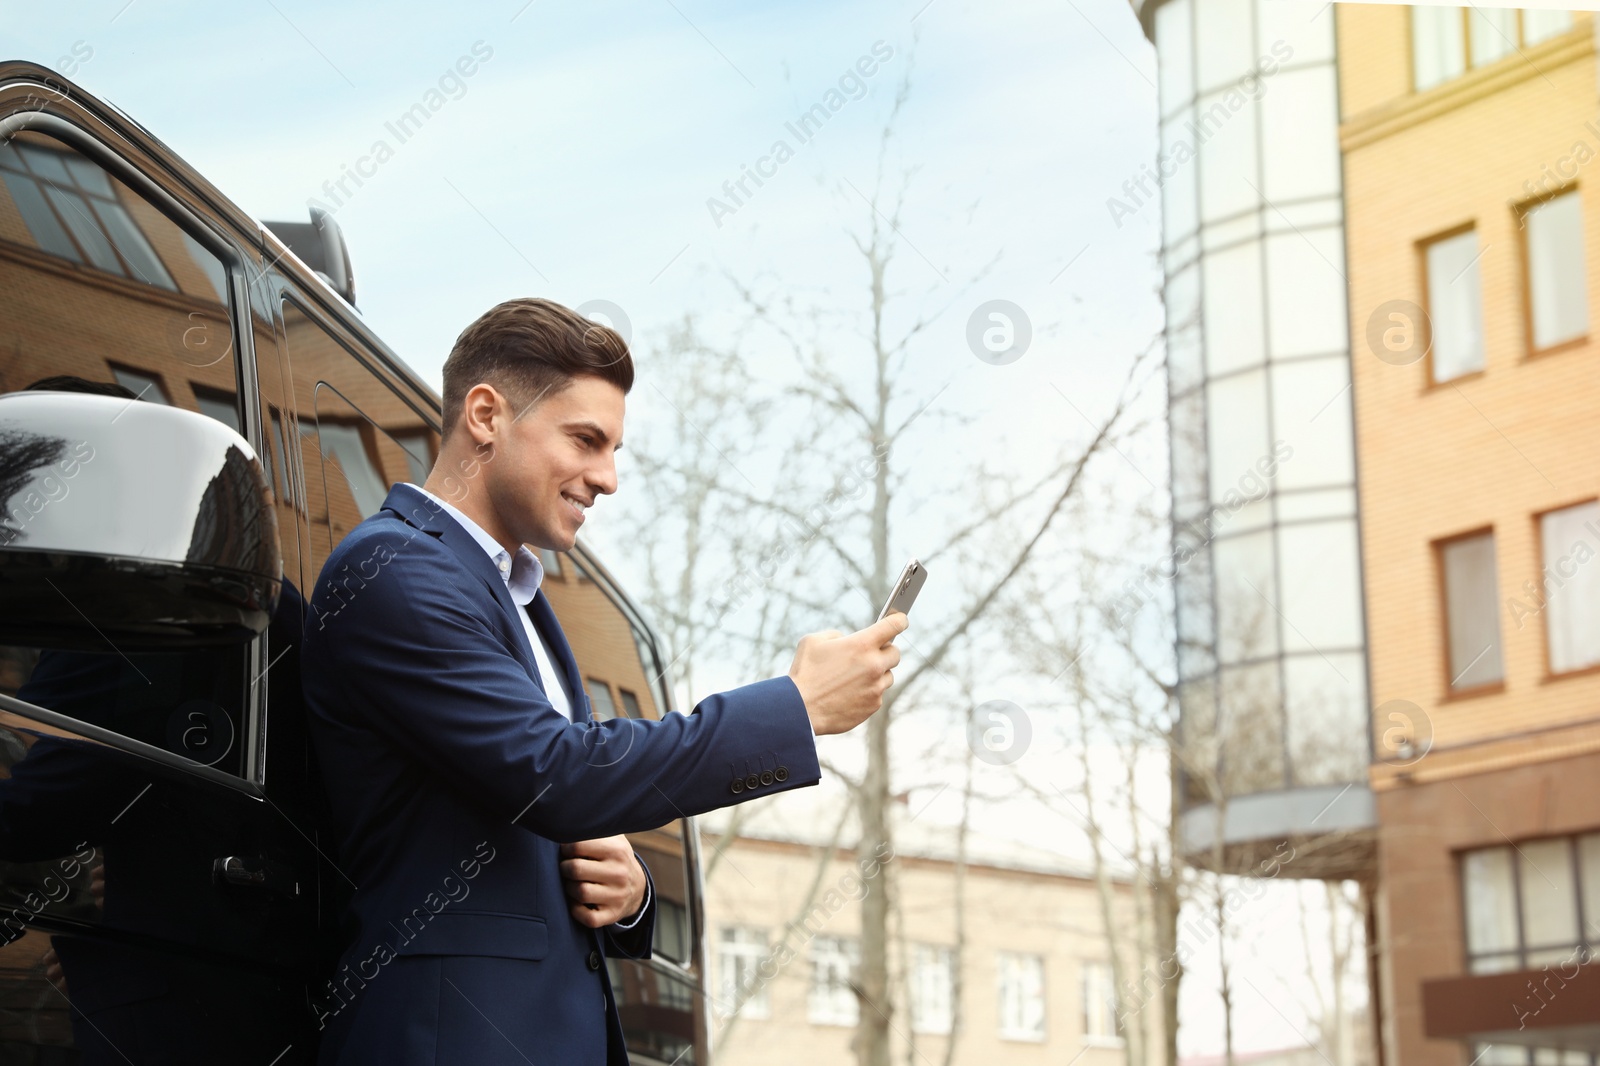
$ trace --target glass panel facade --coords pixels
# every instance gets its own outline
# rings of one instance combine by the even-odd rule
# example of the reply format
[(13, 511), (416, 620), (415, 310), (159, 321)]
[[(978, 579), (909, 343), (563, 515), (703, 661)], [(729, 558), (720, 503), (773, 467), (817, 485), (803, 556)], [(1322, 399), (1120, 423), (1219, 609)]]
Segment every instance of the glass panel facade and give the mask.
[(1213, 376), (1260, 364), (1264, 359), (1263, 288), (1261, 274), (1261, 251), (1254, 241), (1206, 255), (1202, 261), (1204, 330), (1207, 370)]
[(1277, 359), (1345, 352), (1348, 347), (1348, 324), (1344, 312), (1344, 256), (1341, 229), (1335, 227), (1299, 228), (1265, 238), (1269, 334), (1272, 358)]
[(1159, 91), (1162, 117), (1170, 116), (1192, 100), (1193, 82), (1192, 0), (1170, 0), (1156, 10), (1158, 64), (1164, 75), (1160, 79)]
[(1181, 735), (1190, 766), (1182, 791), (1186, 805), (1214, 802), (1218, 786), (1231, 795), (1292, 786), (1362, 781), (1369, 756), (1358, 538), (1354, 518), (1354, 474), (1333, 16), (1314, 0), (1169, 0), (1154, 13), (1160, 80), (1164, 242)]
[(1274, 539), (1270, 530), (1219, 539), (1213, 546), (1219, 658), (1224, 663), (1242, 662), (1277, 654), (1279, 621), (1275, 608), (1276, 599)]
[[(1197, 85), (1202, 92), (1229, 86), (1252, 67), (1256, 58), (1253, 52), (1253, 0), (1194, 0), (1193, 31), (1195, 35), (1194, 50), (1195, 55), (1194, 68), (1198, 76)], [(1173, 79), (1185, 76), (1187, 71), (1173, 71)]]
[(1340, 182), (1340, 161), (1337, 143), (1325, 136), (1326, 127), (1338, 120), (1337, 84), (1331, 64), (1279, 72), (1268, 81), (1261, 97), (1264, 194), (1273, 203), (1337, 194)]
[[(1280, 492), (1296, 489), (1320, 489), (1354, 484), (1354, 470), (1348, 360), (1342, 355), (1277, 365), (1271, 371), (1273, 429), (1282, 442), (1273, 453), (1278, 462), (1274, 482)], [(1279, 507), (1279, 522), (1288, 518)]]
[(1324, 652), (1361, 646), (1362, 629), (1359, 563), (1354, 519), (1286, 526), (1279, 530), (1278, 541), (1282, 590), (1281, 608), (1284, 620), (1284, 646), (1289, 651)]
[(1202, 221), (1212, 223), (1259, 207), (1260, 170), (1258, 156), (1257, 107), (1240, 91), (1230, 88), (1225, 91), (1202, 95), (1198, 101), (1195, 127), (1204, 141), (1199, 150), (1200, 201)]
[(1288, 782), (1286, 775), (1282, 694), (1279, 684), (1279, 664), (1274, 660), (1262, 664), (1223, 669), (1221, 676), (1220, 754), (1222, 788), (1230, 796), (1284, 788)]
[(1291, 775), (1297, 785), (1332, 785), (1358, 780), (1365, 774), (1370, 755), (1364, 743), (1337, 743), (1337, 738), (1365, 736), (1369, 719), (1365, 687), (1364, 658), (1361, 654), (1326, 651), (1287, 656), (1284, 661), (1285, 700), (1289, 733), (1288, 740)]

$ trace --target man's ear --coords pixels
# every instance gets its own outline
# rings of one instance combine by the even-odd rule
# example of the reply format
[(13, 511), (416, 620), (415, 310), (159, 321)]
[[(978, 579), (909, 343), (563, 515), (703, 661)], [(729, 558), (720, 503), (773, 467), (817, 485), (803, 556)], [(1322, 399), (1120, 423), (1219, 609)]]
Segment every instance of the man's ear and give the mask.
[(464, 398), (459, 424), (468, 434), (473, 444), (479, 446), (492, 441), (494, 437), (495, 421), (497, 417), (509, 417), (504, 410), (504, 399), (497, 390), (485, 383), (479, 383), (471, 388)]

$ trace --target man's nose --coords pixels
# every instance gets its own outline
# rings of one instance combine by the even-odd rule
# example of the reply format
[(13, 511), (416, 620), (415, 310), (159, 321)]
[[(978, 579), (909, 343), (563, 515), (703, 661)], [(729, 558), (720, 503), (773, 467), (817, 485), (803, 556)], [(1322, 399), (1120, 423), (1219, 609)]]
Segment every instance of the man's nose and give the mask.
[(591, 489), (597, 494), (612, 494), (617, 491), (618, 481), (614, 459), (607, 457), (599, 467), (591, 471), (588, 479)]

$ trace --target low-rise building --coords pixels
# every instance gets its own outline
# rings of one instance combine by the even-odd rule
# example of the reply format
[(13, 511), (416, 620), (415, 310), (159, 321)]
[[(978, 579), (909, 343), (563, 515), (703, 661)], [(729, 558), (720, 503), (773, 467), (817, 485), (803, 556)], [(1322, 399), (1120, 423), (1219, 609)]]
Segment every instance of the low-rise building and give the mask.
[[(1077, 1059), (1084, 1066), (1107, 1066), (1127, 1060), (1114, 1005), (1112, 957), (1092, 865), (1042, 847), (968, 833), (962, 864), (957, 829), (924, 822), (897, 805), (893, 852), (867, 856), (831, 843), (852, 838), (853, 820), (841, 820), (842, 802), (819, 789), (781, 795), (749, 805), (728, 839), (730, 811), (701, 819), (715, 1052), (719, 1066), (798, 1066), (847, 1061), (860, 1009), (882, 1009), (890, 1013), (894, 1061), (903, 1061), (913, 1043), (917, 1062), (944, 1063), (947, 1043), (956, 1041), (952, 1063), (1057, 1063)], [(890, 941), (892, 1004), (862, 1005), (850, 984), (860, 936), (859, 900), (886, 887), (892, 894)], [(1120, 873), (1108, 884), (1112, 911), (1130, 967), (1137, 919), (1133, 885)], [(1137, 1015), (1150, 1047), (1161, 1046), (1158, 1002)]]

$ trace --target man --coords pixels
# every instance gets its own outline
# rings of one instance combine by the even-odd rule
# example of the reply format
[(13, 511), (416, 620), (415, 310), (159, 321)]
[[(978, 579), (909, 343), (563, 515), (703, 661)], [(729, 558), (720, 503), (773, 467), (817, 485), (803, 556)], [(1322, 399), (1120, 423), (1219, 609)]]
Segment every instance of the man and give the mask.
[(648, 874), (621, 834), (820, 780), (813, 736), (848, 731), (878, 709), (900, 655), (891, 642), (907, 625), (898, 614), (854, 634), (818, 633), (801, 639), (789, 674), (709, 697), (686, 716), (593, 722), (569, 647), (542, 591), (540, 560), (525, 546), (569, 550), (596, 497), (617, 491), (615, 464), (634, 367), (621, 336), (547, 300), (518, 299), (495, 306), (460, 335), (444, 366), (444, 432), (439, 457), (423, 486), (396, 485), (380, 512), (357, 526), (331, 554), (311, 597), (301, 661), (311, 726), (338, 836), (338, 865), (354, 885), (349, 945), (318, 1009), (325, 1031), (321, 1061), (340, 1064), (624, 1064), (628, 1059), (603, 957), (648, 957), (655, 913)]

